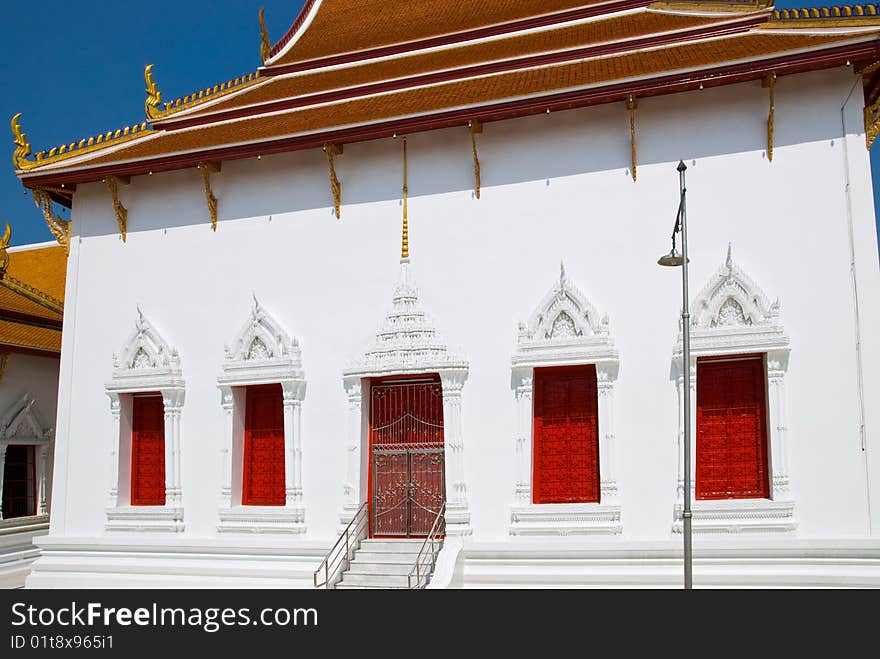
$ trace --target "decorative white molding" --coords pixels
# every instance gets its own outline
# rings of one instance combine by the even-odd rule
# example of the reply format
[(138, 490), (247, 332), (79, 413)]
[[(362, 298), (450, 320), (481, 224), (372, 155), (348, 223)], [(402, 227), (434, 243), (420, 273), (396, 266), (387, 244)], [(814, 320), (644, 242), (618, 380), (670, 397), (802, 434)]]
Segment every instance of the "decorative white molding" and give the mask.
[[(792, 532), (796, 530), (795, 503), (790, 488), (786, 410), (785, 378), (789, 364), (790, 342), (780, 318), (780, 303), (778, 299), (771, 303), (766, 295), (732, 258), (732, 248), (729, 246), (725, 261), (693, 300), (691, 322), (691, 428), (696, 428), (697, 359), (701, 357), (753, 353), (764, 353), (767, 382), (767, 420), (770, 461), (771, 499), (736, 499), (720, 501), (696, 501), (695, 496), (695, 477), (691, 481), (692, 528), (695, 533), (775, 532)], [(681, 320), (673, 357), (679, 408), (677, 499), (674, 509), (673, 533), (681, 533), (684, 484), (683, 472), (684, 468), (683, 368)], [(696, 440), (691, 445), (691, 464), (696, 465)]]
[[(119, 354), (113, 354), (113, 368), (111, 380), (105, 384), (105, 391), (110, 399), (113, 428), (110, 444), (110, 485), (106, 527), (107, 531), (141, 531), (182, 532), (184, 528), (181, 481), (181, 417), (185, 396), (185, 383), (182, 377), (179, 355), (138, 308), (138, 317), (133, 331)], [(150, 392), (161, 392), (164, 408), (165, 467), (165, 506), (130, 506), (130, 471), (132, 394)]]
[[(47, 495), (48, 490), (46, 478), (47, 471), (48, 451), (53, 435), (53, 429), (45, 425), (35, 398), (30, 393), (26, 393), (7, 408), (0, 419), (0, 495), (2, 497), (6, 450), (9, 445), (18, 445), (33, 446), (36, 472), (35, 493), (35, 516), (48, 514)], [(21, 518), (21, 520), (33, 520), (32, 516)], [(0, 520), (2, 520), (2, 509), (0, 509)]]
[(368, 451), (361, 448), (367, 446), (369, 386), (365, 385), (364, 379), (392, 375), (438, 373), (442, 383), (444, 422), (446, 507), (446, 536), (466, 536), (472, 533), (464, 467), (465, 444), (461, 421), (461, 394), (468, 375), (469, 362), (449, 349), (420, 302), (417, 289), (411, 276), (409, 258), (401, 261), (399, 278), (394, 290), (392, 308), (369, 347), (343, 371), (343, 384), (347, 395), (349, 415), (348, 467), (344, 489), (344, 505), (339, 517), (342, 527), (350, 521), (368, 495), (366, 490), (367, 470), (363, 458)]
[[(622, 534), (621, 516), (616, 475), (614, 421), (614, 389), (619, 370), (619, 356), (614, 344), (607, 315), (601, 317), (587, 298), (568, 278), (561, 263), (559, 278), (531, 315), (528, 322), (519, 324), (517, 348), (512, 359), (512, 387), (515, 394), (517, 414), (517, 434), (515, 439), (516, 467), (514, 501), (511, 508), (510, 535), (551, 535)], [(534, 369), (538, 367), (595, 364), (597, 376), (600, 477), (600, 502), (575, 504), (532, 504), (533, 390)]]
[[(290, 337), (277, 320), (254, 297), (250, 314), (230, 347), (226, 347), (222, 373), (218, 378), (225, 424), (222, 452), (221, 485), (218, 532), (225, 533), (233, 532), (302, 534), (306, 532), (302, 485), (302, 456), (301, 411), (306, 389), (299, 343)], [(241, 471), (243, 456), (243, 438), (245, 395), (243, 387), (277, 383), (282, 387), (283, 405), (285, 461), (285, 506), (241, 506)]]

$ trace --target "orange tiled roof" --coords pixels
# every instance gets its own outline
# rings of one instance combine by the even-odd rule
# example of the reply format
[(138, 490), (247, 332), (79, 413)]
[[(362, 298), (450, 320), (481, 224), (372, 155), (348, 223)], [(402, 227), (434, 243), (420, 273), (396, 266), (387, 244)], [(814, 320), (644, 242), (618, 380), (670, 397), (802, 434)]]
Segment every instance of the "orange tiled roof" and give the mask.
[(188, 115), (209, 114), (224, 110), (353, 86), (524, 56), (565, 50), (607, 42), (719, 23), (728, 17), (683, 15), (645, 12), (616, 16), (605, 21), (568, 25), (555, 29), (470, 44), (453, 49), (411, 55), (403, 58), (375, 61), (339, 70), (332, 70), (293, 76), (271, 78), (262, 85)]
[(0, 320), (0, 352), (13, 348), (17, 348), (57, 353), (61, 351), (61, 330), (35, 326), (22, 323)]
[(321, 0), (317, 13), (306, 31), (283, 56), (271, 61), (272, 65), (301, 61), (370, 48), (433, 37), (580, 7), (600, 4), (608, 0), (478, 0), (456, 0), (452, 2), (439, 2), (435, 0), (407, 0), (404, 5), (387, 0)]
[(509, 98), (646, 75), (789, 51), (807, 47), (831, 44), (842, 39), (834, 36), (775, 34), (747, 34), (719, 41), (702, 42), (658, 50), (647, 57), (638, 52), (555, 66), (478, 78), (325, 105), (190, 129), (166, 132), (151, 140), (130, 145), (112, 153), (94, 158), (90, 163), (96, 165), (147, 158), (165, 154), (276, 137), (446, 109), (473, 104), (494, 102)]
[[(861, 56), (880, 60), (877, 36), (880, 31), (880, 16), (874, 4), (852, 9), (775, 13), (763, 2), (660, 2), (588, 1), (466, 0), (456, 3), (410, 0), (404, 11), (392, 0), (322, 0), (312, 24), (256, 78), (232, 90), (222, 90), (162, 113), (153, 128), (133, 138), (126, 135), (39, 161), (20, 159), (23, 179), (56, 186), (74, 171), (78, 175), (69, 182), (88, 180), (93, 168), (98, 179), (111, 170), (135, 175), (164, 157), (164, 168), (189, 167), (199, 157), (241, 157), (279, 140), (311, 134), (334, 140), (334, 133), (351, 126), (365, 127), (409, 117), (427, 117), (465, 107), (478, 109), (529, 96), (536, 98), (569, 90), (627, 85), (635, 80), (662, 79), (693, 69), (714, 70), (734, 63), (757, 62), (753, 75), (761, 76), (760, 61), (816, 52), (838, 45), (861, 48)], [(347, 62), (331, 68), (271, 74), (284, 63), (427, 38), (541, 15), (585, 7), (601, 13), (588, 19), (555, 19), (538, 30), (511, 28), (509, 32), (426, 50), (414, 47), (389, 58)], [(838, 62), (823, 61), (815, 66), (842, 66), (847, 57)]]
[(58, 246), (9, 251), (9, 264), (0, 285), (0, 352), (19, 349), (55, 352), (60, 352), (63, 305), (66, 271), (66, 255), (64, 249)]

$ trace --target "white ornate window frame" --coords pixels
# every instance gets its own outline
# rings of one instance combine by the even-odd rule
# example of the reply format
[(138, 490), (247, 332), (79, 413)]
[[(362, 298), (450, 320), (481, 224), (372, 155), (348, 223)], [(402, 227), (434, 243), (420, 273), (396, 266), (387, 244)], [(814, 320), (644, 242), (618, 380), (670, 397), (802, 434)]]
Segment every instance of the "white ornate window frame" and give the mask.
[(471, 536), (470, 514), (464, 470), (464, 440), (461, 410), (463, 388), (468, 376), (468, 362), (450, 351), (421, 305), (416, 287), (411, 278), (408, 259), (402, 259), (399, 279), (394, 292), (392, 309), (370, 347), (343, 372), (343, 383), (348, 403), (347, 473), (343, 489), (345, 502), (339, 516), (342, 528), (350, 522), (368, 496), (369, 420), (370, 380), (374, 378), (401, 375), (438, 373), (441, 381), (444, 424), (446, 509), (445, 514), (445, 536)]
[[(516, 466), (515, 490), (509, 532), (512, 536), (622, 534), (621, 516), (616, 475), (614, 421), (614, 390), (619, 370), (619, 356), (611, 336), (607, 315), (601, 318), (586, 296), (569, 280), (562, 266), (559, 279), (534, 311), (527, 323), (520, 323), (517, 348), (512, 359), (512, 387), (516, 398), (517, 432), (515, 440)], [(535, 504), (532, 499), (533, 413), (533, 384), (535, 368), (572, 365), (595, 365), (597, 378), (600, 478), (600, 499), (599, 503)]]
[[(236, 337), (231, 348), (227, 346), (221, 375), (218, 380), (224, 417), (224, 432), (222, 450), (222, 465), (218, 531), (222, 533), (270, 533), (305, 534), (306, 530), (302, 482), (302, 457), (301, 412), (306, 390), (300, 347), (297, 339), (291, 339), (279, 323), (260, 304), (254, 296), (251, 313)], [(285, 466), (285, 506), (242, 505), (242, 476), (246, 387), (276, 383), (282, 386)]]
[[(48, 494), (47, 481), (48, 453), (53, 439), (52, 428), (44, 425), (35, 399), (31, 394), (26, 393), (8, 408), (0, 419), (0, 495), (2, 495), (6, 452), (8, 446), (13, 445), (33, 446), (36, 473), (35, 490), (35, 514), (23, 517), (10, 518), (11, 523), (20, 520), (28, 525), (48, 520), (48, 511), (47, 498)], [(2, 520), (2, 509), (0, 509), (0, 520)]]
[[(694, 299), (691, 309), (691, 426), (694, 430), (691, 445), (691, 464), (696, 466), (697, 359), (702, 357), (760, 353), (765, 354), (770, 499), (695, 500), (695, 478), (691, 478), (692, 530), (699, 533), (792, 532), (796, 530), (795, 505), (790, 486), (786, 410), (786, 376), (789, 362), (790, 342), (779, 316), (780, 305), (778, 299), (772, 303), (754, 281), (734, 261), (729, 247), (725, 262)], [(673, 356), (673, 368), (678, 398), (678, 467), (677, 496), (674, 512), (673, 533), (682, 533), (683, 483), (684, 458), (683, 449), (684, 422), (683, 413), (683, 365), (681, 326), (679, 321), (679, 333)]]
[[(181, 483), (181, 417), (185, 396), (185, 382), (182, 377), (179, 354), (160, 334), (138, 307), (138, 317), (134, 329), (119, 355), (114, 354), (112, 378), (105, 386), (105, 391), (110, 399), (113, 429), (110, 441), (110, 484), (105, 529), (114, 532), (184, 532), (184, 514)], [(165, 474), (165, 506), (131, 506), (130, 501), (132, 407), (133, 395), (157, 391), (162, 395), (164, 410)]]

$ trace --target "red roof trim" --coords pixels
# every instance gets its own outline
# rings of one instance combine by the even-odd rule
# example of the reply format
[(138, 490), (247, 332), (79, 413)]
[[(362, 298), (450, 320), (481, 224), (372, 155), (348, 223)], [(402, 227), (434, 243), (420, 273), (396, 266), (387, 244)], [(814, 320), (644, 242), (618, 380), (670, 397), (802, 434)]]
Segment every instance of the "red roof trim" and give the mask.
[(48, 329), (62, 329), (62, 321), (29, 314), (24, 312), (19, 312), (6, 309), (0, 309), (0, 321), (7, 321), (30, 325)]
[(275, 56), (291, 39), (303, 24), (314, 5), (316, 0), (307, 0), (301, 11), (282, 39), (273, 46), (270, 52), (270, 57)]
[(9, 353), (24, 354), (32, 356), (46, 357), (60, 359), (60, 351), (45, 350), (4, 343), (0, 343), (0, 352)]
[[(365, 60), (456, 43), (499, 35), (512, 32), (577, 20), (607, 13), (623, 11), (629, 9), (647, 6), (656, 0), (621, 0), (614, 2), (539, 16), (431, 38), (335, 55), (306, 61), (287, 64), (270, 65), (261, 71), (263, 75), (270, 76)], [(762, 19), (768, 20), (765, 14)]]
[(506, 60), (484, 64), (473, 65), (452, 70), (418, 75), (391, 81), (372, 83), (332, 91), (316, 93), (206, 114), (169, 120), (163, 127), (172, 130), (276, 111), (293, 109), (310, 105), (351, 99), (374, 94), (504, 72), (536, 66), (557, 64), (589, 57), (595, 57), (710, 37), (717, 37), (746, 31), (753, 26), (764, 22), (764, 17), (754, 17), (745, 21), (720, 25), (701, 26), (663, 35), (654, 35), (635, 39)]
[(669, 94), (695, 89), (700, 85), (717, 86), (759, 79), (771, 71), (784, 75), (841, 66), (848, 60), (865, 57), (880, 57), (880, 41), (873, 38), (867, 42), (726, 66), (601, 87), (549, 94), (545, 96), (497, 103), (477, 108), (461, 109), (338, 130), (333, 130), (251, 144), (222, 147), (128, 163), (111, 164), (86, 170), (49, 173), (21, 179), (25, 186), (31, 188), (62, 181), (66, 183), (94, 181), (108, 175), (135, 175), (191, 167), (205, 160), (236, 159), (320, 147), (329, 142), (351, 143), (389, 137), (393, 134), (404, 134), (464, 125), (474, 119), (489, 122), (543, 113), (624, 100), (630, 94), (641, 97)]

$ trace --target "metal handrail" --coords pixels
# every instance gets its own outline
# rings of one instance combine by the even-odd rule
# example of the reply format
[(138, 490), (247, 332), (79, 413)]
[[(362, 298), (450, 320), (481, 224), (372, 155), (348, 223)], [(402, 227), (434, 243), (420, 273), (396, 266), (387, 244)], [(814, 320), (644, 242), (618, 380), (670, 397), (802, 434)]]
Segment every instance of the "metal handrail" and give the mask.
[[(358, 548), (362, 538), (361, 533), (368, 530), (368, 505), (365, 501), (313, 574), (314, 588), (320, 588), (331, 589), (337, 574), (351, 558), (351, 551)], [(343, 546), (345, 551), (343, 560), (339, 560)], [(323, 572), (323, 582), (319, 583), (319, 576)]]
[[(428, 578), (433, 572), (436, 566), (437, 549), (435, 551), (435, 543), (439, 534), (440, 527), (440, 523), (443, 518), (445, 507), (445, 501), (441, 506), (432, 525), (431, 529), (422, 546), (417, 556), (413, 567), (407, 577), (408, 589), (418, 588), (422, 588), (421, 582), (423, 577), (422, 566), (423, 556), (428, 545), (430, 543), (431, 550), (429, 555), (431, 560), (431, 572), (423, 575)], [(413, 576), (415, 576), (415, 586), (413, 583)]]

